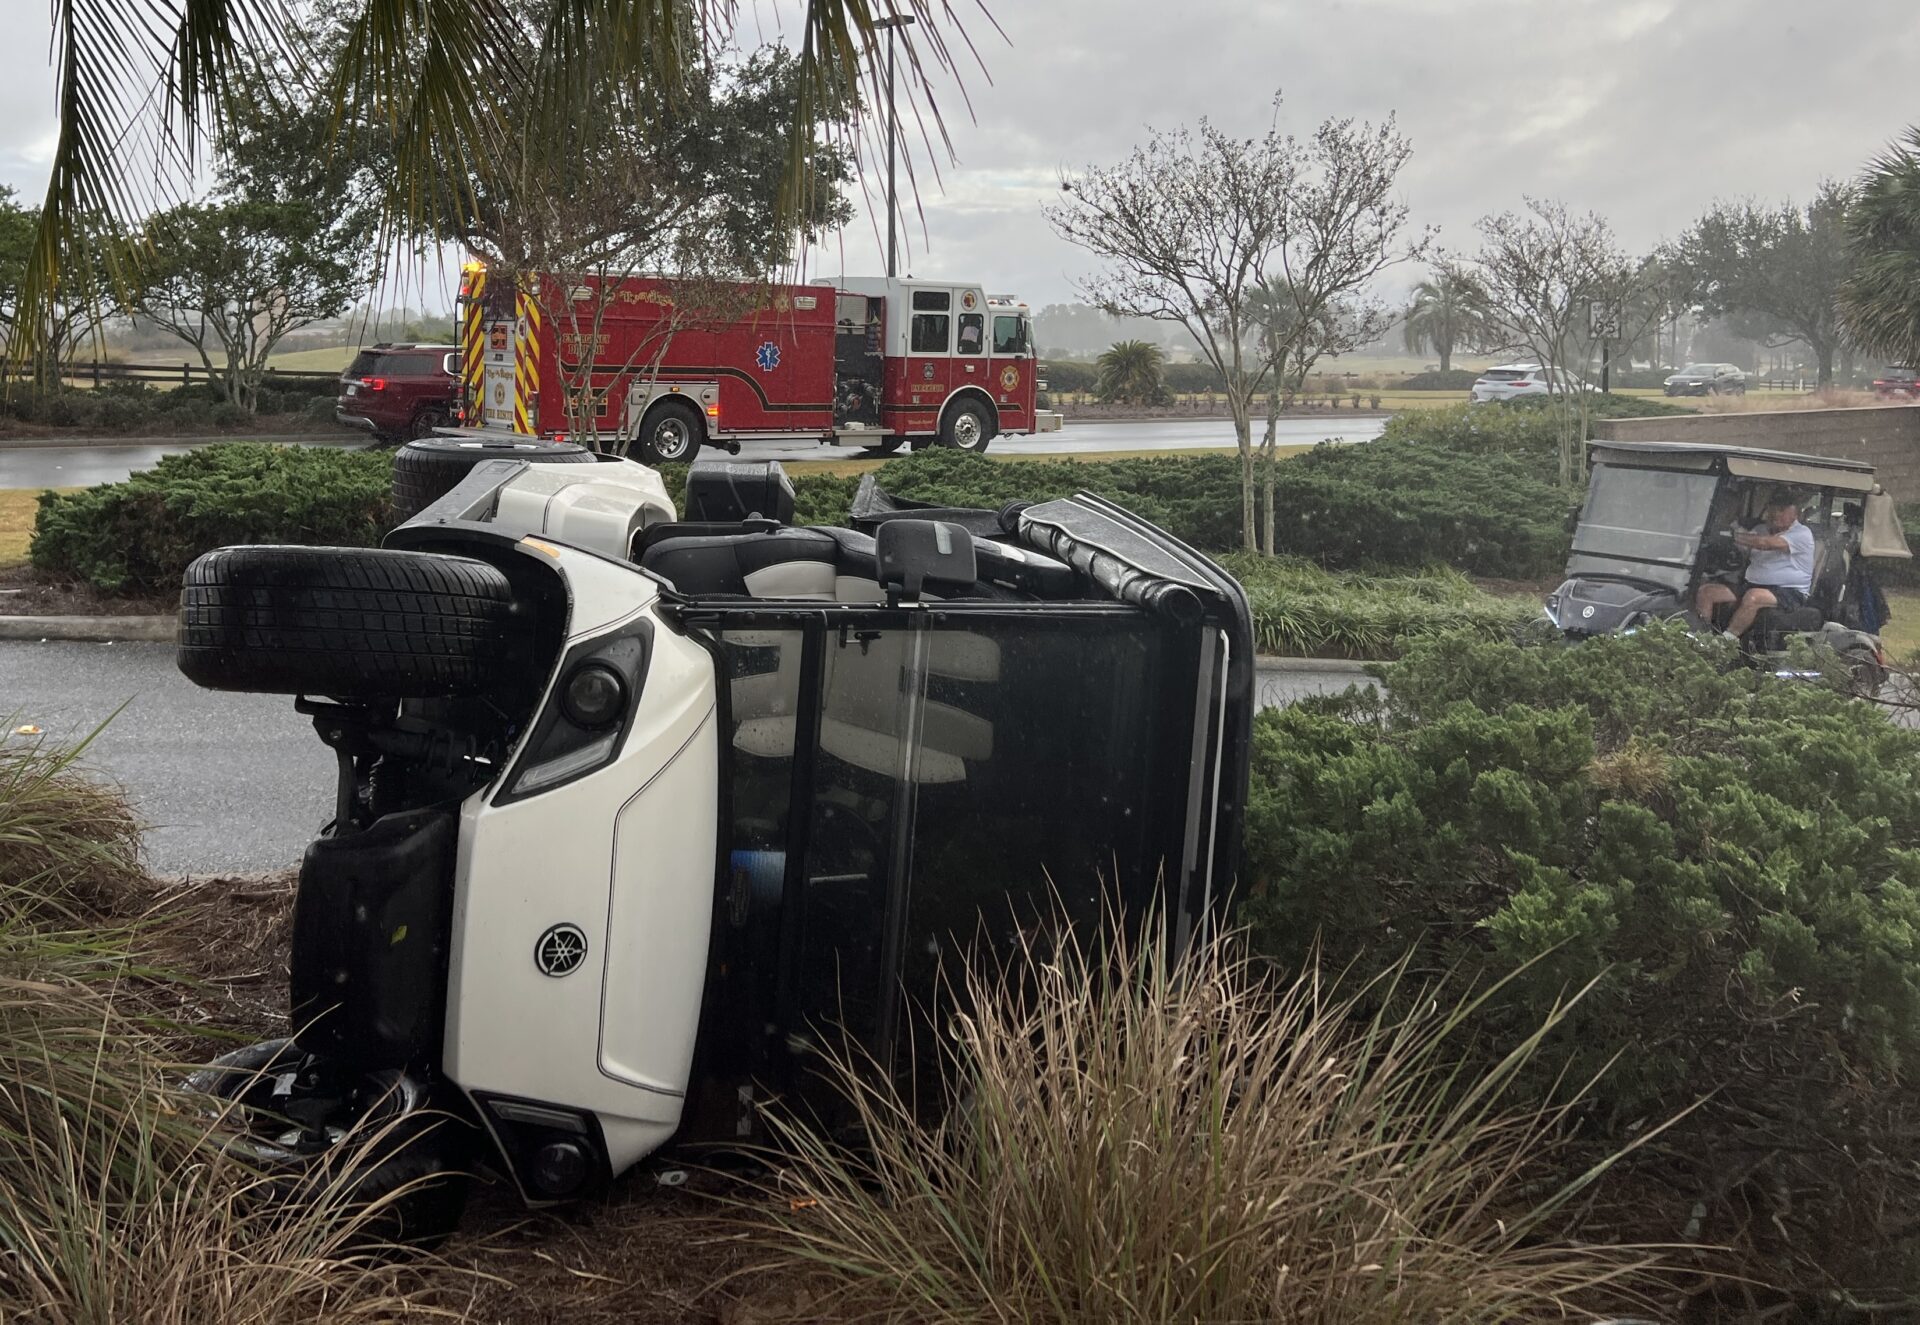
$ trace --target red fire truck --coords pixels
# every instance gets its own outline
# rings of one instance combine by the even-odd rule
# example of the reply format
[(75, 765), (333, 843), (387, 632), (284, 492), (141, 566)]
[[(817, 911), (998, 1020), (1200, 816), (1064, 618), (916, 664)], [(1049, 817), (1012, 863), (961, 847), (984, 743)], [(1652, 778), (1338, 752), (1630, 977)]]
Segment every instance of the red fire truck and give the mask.
[(803, 437), (890, 452), (907, 443), (983, 451), (994, 436), (1057, 428), (1059, 415), (1036, 410), (1036, 362), (1029, 306), (965, 282), (855, 277), (741, 290), (730, 312), (706, 316), (675, 308), (676, 287), (664, 280), (623, 280), (605, 297), (592, 281), (563, 290), (551, 277), (491, 278), (483, 265), (469, 264), (461, 284), (462, 362), (468, 428), (552, 438), (592, 433), (601, 446), (650, 462), (691, 460), (704, 444), (737, 451), (742, 440)]

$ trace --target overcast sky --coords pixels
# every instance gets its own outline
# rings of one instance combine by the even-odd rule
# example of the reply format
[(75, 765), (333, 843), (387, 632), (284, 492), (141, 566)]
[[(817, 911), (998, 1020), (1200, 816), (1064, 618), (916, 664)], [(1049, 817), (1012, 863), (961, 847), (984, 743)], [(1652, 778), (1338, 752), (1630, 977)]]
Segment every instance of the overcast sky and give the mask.
[[(1804, 198), (1823, 176), (1848, 176), (1906, 125), (1920, 120), (1920, 11), (1911, 0), (1375, 0), (991, 0), (991, 22), (967, 0), (952, 0), (992, 79), (963, 66), (970, 118), (951, 79), (936, 87), (958, 159), (935, 186), (920, 149), (920, 199), (927, 229), (908, 211), (909, 268), (917, 275), (975, 279), (1038, 305), (1068, 299), (1088, 260), (1052, 235), (1039, 209), (1057, 193), (1060, 170), (1120, 159), (1148, 126), (1169, 127), (1205, 117), (1249, 136), (1266, 127), (1273, 91), (1284, 91), (1283, 126), (1303, 134), (1328, 115), (1378, 119), (1393, 111), (1415, 151), (1401, 182), (1416, 223), (1438, 225), (1444, 244), (1469, 247), (1476, 216), (1519, 206), (1522, 193), (1556, 197), (1607, 216), (1629, 248), (1641, 249), (1677, 232), (1717, 197)], [(0, 50), (0, 179), (31, 201), (43, 192), (55, 126), (43, 4), (3, 0), (16, 39)], [(868, 213), (813, 256), (815, 274), (880, 272), (883, 244)], [(745, 0), (744, 44), (792, 27), (793, 0)], [(883, 174), (873, 170), (867, 184), (877, 205)]]

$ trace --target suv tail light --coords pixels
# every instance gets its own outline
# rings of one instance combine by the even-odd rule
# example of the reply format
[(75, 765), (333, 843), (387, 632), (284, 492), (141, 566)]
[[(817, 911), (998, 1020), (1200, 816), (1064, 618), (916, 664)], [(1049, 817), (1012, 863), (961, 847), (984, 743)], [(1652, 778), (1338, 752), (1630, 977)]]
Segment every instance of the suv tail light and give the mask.
[(368, 377), (361, 380), (362, 385), (368, 389), (377, 392), (386, 389), (388, 382), (384, 377)]

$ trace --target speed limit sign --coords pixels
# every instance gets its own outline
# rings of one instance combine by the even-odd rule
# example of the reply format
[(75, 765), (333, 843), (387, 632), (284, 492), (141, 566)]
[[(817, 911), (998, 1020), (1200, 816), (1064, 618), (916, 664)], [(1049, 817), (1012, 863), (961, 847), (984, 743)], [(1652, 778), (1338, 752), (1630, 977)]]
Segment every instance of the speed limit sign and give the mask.
[(1620, 316), (1617, 309), (1602, 301), (1597, 300), (1589, 302), (1589, 322), (1590, 336), (1595, 339), (1608, 340), (1618, 339), (1620, 332)]

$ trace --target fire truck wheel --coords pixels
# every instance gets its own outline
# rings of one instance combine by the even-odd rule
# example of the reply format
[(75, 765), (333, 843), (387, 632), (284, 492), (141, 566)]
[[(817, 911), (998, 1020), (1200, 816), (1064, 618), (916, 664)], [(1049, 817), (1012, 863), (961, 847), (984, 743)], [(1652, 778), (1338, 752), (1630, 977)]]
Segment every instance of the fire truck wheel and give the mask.
[(643, 421), (637, 443), (641, 460), (651, 464), (689, 462), (696, 457), (703, 439), (704, 429), (701, 418), (693, 408), (678, 401), (668, 401), (656, 405)]
[(200, 557), (185, 571), (177, 637), (177, 665), (188, 678), (206, 689), (263, 693), (323, 695), (338, 699), (415, 698), (480, 693), (499, 672), (511, 643), (512, 590), (504, 574), (479, 560), (413, 551), (266, 545), (221, 548)]
[(978, 403), (964, 402), (954, 406), (943, 420), (940, 437), (942, 445), (973, 452), (985, 452), (993, 434), (993, 428), (983, 408)]
[(404, 523), (454, 488), (478, 462), (496, 459), (517, 459), (540, 463), (577, 463), (594, 461), (595, 453), (576, 444), (545, 442), (524, 438), (431, 438), (409, 442), (394, 453), (392, 503), (396, 517)]

